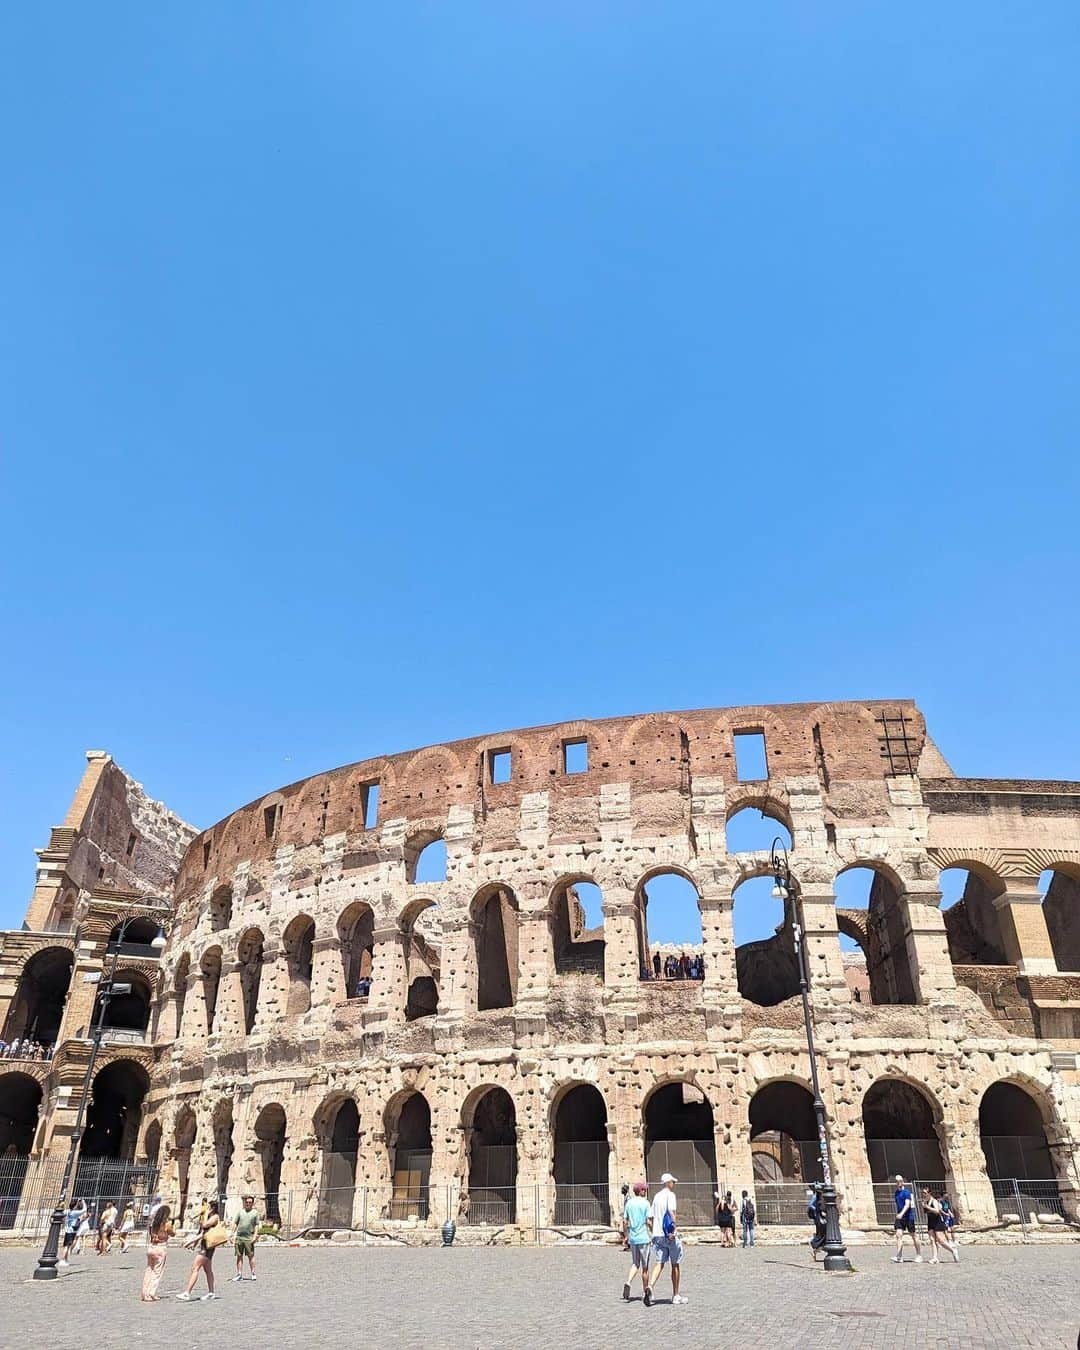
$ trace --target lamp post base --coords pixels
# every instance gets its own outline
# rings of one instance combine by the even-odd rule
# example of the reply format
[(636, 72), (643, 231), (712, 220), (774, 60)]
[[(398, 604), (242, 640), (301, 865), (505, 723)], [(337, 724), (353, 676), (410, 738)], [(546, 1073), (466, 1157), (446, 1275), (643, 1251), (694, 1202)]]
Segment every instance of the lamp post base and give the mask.
[(53, 1211), (50, 1220), (50, 1226), (45, 1245), (32, 1276), (33, 1280), (54, 1280), (60, 1275), (58, 1270), (60, 1238), (66, 1212), (61, 1206)]
[(853, 1268), (847, 1256), (840, 1229), (837, 1198), (834, 1186), (826, 1185), (821, 1192), (826, 1214), (826, 1233), (824, 1245), (825, 1254), (824, 1269), (829, 1272), (852, 1272)]

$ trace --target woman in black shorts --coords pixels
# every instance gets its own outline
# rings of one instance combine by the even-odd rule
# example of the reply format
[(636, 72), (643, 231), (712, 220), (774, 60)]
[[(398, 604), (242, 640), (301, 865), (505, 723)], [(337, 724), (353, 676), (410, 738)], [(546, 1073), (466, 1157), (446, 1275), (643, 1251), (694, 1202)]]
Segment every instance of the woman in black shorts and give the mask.
[(208, 1200), (207, 1211), (200, 1225), (200, 1231), (197, 1237), (184, 1245), (194, 1248), (196, 1253), (187, 1285), (184, 1291), (176, 1296), (180, 1301), (189, 1301), (201, 1270), (205, 1274), (208, 1290), (206, 1295), (201, 1296), (203, 1300), (215, 1298), (212, 1260), (216, 1244), (212, 1246), (207, 1244), (207, 1236), (211, 1229), (216, 1228), (221, 1222), (216, 1197)]
[(939, 1263), (938, 1250), (942, 1248), (950, 1252), (955, 1262), (959, 1262), (959, 1251), (954, 1239), (950, 1239), (940, 1199), (934, 1196), (928, 1187), (922, 1187), (923, 1208), (926, 1214), (928, 1231), (931, 1247), (931, 1255), (929, 1259), (931, 1263)]

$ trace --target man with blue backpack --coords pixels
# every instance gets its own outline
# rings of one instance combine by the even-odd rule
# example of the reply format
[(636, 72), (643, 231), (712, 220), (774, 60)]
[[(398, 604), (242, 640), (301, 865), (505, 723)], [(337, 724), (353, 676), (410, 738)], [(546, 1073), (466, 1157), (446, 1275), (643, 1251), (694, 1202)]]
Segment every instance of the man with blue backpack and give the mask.
[(652, 1306), (654, 1289), (665, 1265), (670, 1265), (673, 1293), (672, 1304), (685, 1304), (689, 1301), (680, 1293), (681, 1265), (683, 1254), (683, 1245), (677, 1234), (676, 1216), (677, 1204), (675, 1193), (676, 1178), (666, 1171), (661, 1178), (661, 1186), (653, 1200), (650, 1220), (654, 1263), (644, 1295), (644, 1306)]

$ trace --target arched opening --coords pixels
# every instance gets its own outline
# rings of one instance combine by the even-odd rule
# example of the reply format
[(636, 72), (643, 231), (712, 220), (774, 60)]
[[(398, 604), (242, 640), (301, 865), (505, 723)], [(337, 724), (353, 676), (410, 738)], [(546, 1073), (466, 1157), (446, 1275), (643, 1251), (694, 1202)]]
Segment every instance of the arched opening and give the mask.
[(439, 908), (427, 898), (411, 902), (401, 916), (401, 926), (406, 956), (406, 1020), (410, 1021), (434, 1015), (438, 1009), (439, 995), (440, 949), (438, 944), (439, 924)]
[(155, 1167), (159, 1162), (162, 1136), (162, 1128), (159, 1121), (155, 1120), (148, 1126), (145, 1137), (144, 1146), (147, 1163)]
[(95, 1076), (81, 1151), (81, 1158), (133, 1159), (139, 1134), (143, 1103), (149, 1087), (148, 1075), (142, 1066), (130, 1060), (117, 1060), (101, 1069)]
[(331, 1107), (329, 1116), (317, 1132), (324, 1141), (323, 1150), (322, 1181), (320, 1189), (318, 1227), (334, 1229), (352, 1229), (357, 1161), (359, 1149), (359, 1114), (356, 1102), (350, 1097)]
[(181, 1225), (185, 1216), (189, 1193), (190, 1162), (197, 1131), (197, 1124), (194, 1111), (188, 1106), (183, 1106), (177, 1115), (174, 1133), (174, 1144), (173, 1151), (176, 1162), (179, 1199), (178, 1217)]
[(282, 1166), (286, 1136), (286, 1118), (284, 1110), (278, 1103), (271, 1103), (261, 1109), (255, 1124), (255, 1141), (254, 1150), (260, 1161), (267, 1219), (274, 1223), (281, 1224), (279, 1198)]
[(1003, 1080), (992, 1084), (983, 1096), (979, 1110), (980, 1140), (999, 1215), (1003, 1219), (1016, 1221), (1041, 1212), (1064, 1214), (1055, 1166), (1046, 1135), (1043, 1112), (1031, 1094), (1017, 1084)]
[(369, 905), (356, 901), (344, 911), (338, 921), (338, 935), (340, 940), (346, 995), (347, 999), (366, 998), (370, 995), (374, 945), (374, 915)]
[(223, 1205), (228, 1195), (228, 1188), (234, 1151), (234, 1127), (233, 1104), (231, 1099), (226, 1099), (219, 1102), (215, 1108), (213, 1116), (213, 1128), (218, 1198)]
[(202, 972), (207, 1034), (213, 1034), (221, 980), (222, 966), (222, 950), (218, 947), (212, 947), (205, 952), (201, 960), (200, 967)]
[(446, 841), (441, 837), (432, 837), (428, 834), (423, 834), (410, 839), (405, 846), (406, 878), (410, 884), (441, 883), (447, 879), (447, 868), (448, 862)]
[(733, 892), (733, 923), (738, 987), (741, 997), (760, 1006), (773, 1006), (799, 994), (799, 973), (788, 902), (773, 895), (774, 881), (770, 876), (756, 876), (742, 881)]
[(481, 1011), (513, 1007), (516, 1000), (518, 968), (518, 916), (516, 899), (508, 888), (497, 886), (481, 893), (474, 901), (472, 906), (477, 977), (477, 1010)]
[(806, 1221), (806, 1186), (823, 1179), (812, 1093), (800, 1083), (778, 1079), (761, 1087), (750, 1100), (749, 1111), (751, 1149), (757, 1216), (760, 1223), (802, 1224)]
[(926, 1097), (914, 1086), (901, 1079), (888, 1078), (875, 1081), (863, 1098), (862, 1115), (866, 1148), (873, 1182), (878, 1221), (891, 1224), (894, 1213), (892, 1178), (899, 1174), (910, 1180), (938, 1187), (944, 1181), (946, 1173), (935, 1123), (935, 1111)]
[(769, 852), (775, 840), (779, 839), (782, 846), (790, 852), (793, 846), (790, 830), (777, 813), (775, 807), (748, 805), (732, 813), (726, 824), (726, 849), (729, 854), (749, 852)]
[(640, 973), (644, 979), (701, 979), (704, 974), (704, 965), (700, 899), (694, 884), (680, 873), (668, 870), (654, 873), (636, 888), (634, 909)]
[(396, 1112), (396, 1127), (387, 1131), (392, 1143), (392, 1194), (389, 1217), (395, 1219), (414, 1217), (426, 1219), (429, 1213), (429, 1192), (432, 1151), (431, 1116), (429, 1104), (420, 1092), (411, 1092), (398, 1106)]
[(644, 1111), (646, 1177), (652, 1190), (659, 1188), (661, 1175), (669, 1171), (679, 1180), (679, 1222), (688, 1226), (710, 1226), (713, 1221), (717, 1178), (713, 1113), (710, 1102), (700, 1090), (690, 1082), (670, 1082), (656, 1089), (647, 1100)]
[(217, 887), (212, 893), (209, 908), (210, 923), (212, 931), (221, 931), (228, 928), (231, 923), (233, 907), (233, 891), (231, 885), (225, 884)]
[(68, 933), (74, 930), (75, 913), (77, 898), (77, 891), (68, 888), (62, 895), (50, 917), (49, 931), (57, 933)]
[(516, 1219), (517, 1141), (515, 1105), (508, 1092), (500, 1087), (491, 1087), (483, 1092), (473, 1109), (471, 1128), (466, 1118), (464, 1125), (467, 1140), (468, 1166), (468, 1208), (463, 1217), (475, 1224), (513, 1224)]
[(311, 1006), (311, 984), (313, 972), (313, 946), (315, 935), (314, 921), (306, 913), (295, 917), (286, 928), (283, 935), (283, 946), (286, 962), (288, 985), (286, 1015), (297, 1015), (309, 1011)]
[(438, 988), (434, 979), (430, 976), (419, 976), (410, 982), (408, 990), (405, 1013), (406, 1021), (413, 1021), (436, 1015), (438, 1008)]
[[(150, 984), (140, 972), (121, 969), (118, 974), (116, 984), (130, 984), (129, 992), (109, 997), (105, 1008), (103, 1027), (111, 1033), (106, 1039), (115, 1040), (141, 1040), (149, 1023), (151, 996)], [(97, 1023), (102, 999), (99, 994), (95, 1007), (94, 1022)]]
[(106, 950), (109, 955), (116, 953), (141, 958), (157, 958), (161, 951), (155, 944), (161, 927), (158, 922), (149, 918), (137, 917), (128, 922), (125, 929), (123, 923), (115, 925), (110, 934)]
[(603, 979), (605, 951), (602, 893), (595, 883), (585, 878), (561, 882), (554, 891), (551, 907), (551, 929), (554, 964), (556, 975), (583, 974)]
[(940, 872), (941, 907), (946, 930), (950, 959), (954, 965), (1009, 965), (999, 914), (994, 904), (995, 898), (1005, 890), (1004, 882), (986, 868), (949, 867)]
[(865, 976), (857, 969), (858, 962), (845, 961), (845, 971), (852, 967), (848, 988), (865, 987), (872, 1004), (911, 1004), (917, 1001), (911, 971), (905, 920), (897, 887), (887, 874), (872, 867), (855, 865), (840, 872), (834, 882), (841, 951), (850, 957), (862, 952), (865, 962)]
[(183, 1019), (186, 1002), (188, 985), (190, 973), (190, 955), (185, 953), (178, 964), (174, 975), (173, 986), (175, 1005), (174, 1037), (178, 1040), (181, 1036), (183, 1028)]
[(1059, 971), (1080, 972), (1080, 870), (1067, 870), (1059, 865), (1043, 872), (1039, 879), (1039, 887), (1043, 895), (1043, 911), (1055, 961)]
[(255, 1024), (262, 970), (264, 941), (262, 932), (257, 929), (250, 929), (242, 936), (237, 950), (242, 996), (245, 1034), (251, 1034)]
[(590, 1084), (577, 1084), (560, 1096), (555, 1112), (553, 1164), (556, 1197), (554, 1217), (556, 1224), (608, 1224), (610, 1220), (609, 1182), (609, 1147), (606, 1104), (598, 1089)]
[(9, 1043), (17, 1038), (39, 1042), (46, 1047), (54, 1045), (58, 1037), (70, 982), (74, 954), (65, 948), (49, 948), (38, 952), (28, 959), (19, 978), (15, 997), (6, 1020), (4, 1039)]
[(14, 1227), (39, 1117), (42, 1094), (41, 1085), (30, 1075), (16, 1072), (0, 1075), (0, 1230)]

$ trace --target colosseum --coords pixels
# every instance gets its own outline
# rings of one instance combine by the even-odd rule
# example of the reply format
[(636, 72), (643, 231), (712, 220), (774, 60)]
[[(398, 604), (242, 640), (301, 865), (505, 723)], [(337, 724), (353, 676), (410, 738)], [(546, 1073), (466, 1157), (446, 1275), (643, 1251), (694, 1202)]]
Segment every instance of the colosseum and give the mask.
[[(804, 1185), (820, 1175), (794, 935), (805, 933), (813, 1023), (845, 1230), (870, 1230), (888, 1216), (894, 1171), (947, 1188), (972, 1229), (1075, 1223), (1080, 1186), (1074, 1130), (1080, 1121), (1080, 783), (955, 778), (912, 701), (866, 701), (663, 713), (503, 732), (347, 765), (270, 792), (199, 833), (152, 800), (104, 752), (92, 752), (69, 814), (42, 851), (25, 925), (0, 944), (0, 1226), (31, 1232), (49, 1212), (76, 1122), (103, 971), (131, 987), (108, 1002), (81, 1141), (76, 1188), (85, 1195), (159, 1192), (182, 1210), (197, 1197), (253, 1192), (289, 1234), (354, 1230), (374, 1238), (433, 1241), (447, 1216), (483, 1240), (525, 1241), (609, 1224), (623, 1181), (675, 1171), (688, 1220), (710, 1226), (717, 1190), (753, 1188), (763, 1225), (804, 1219)], [(740, 904), (758, 904), (774, 835), (787, 847), (800, 898), (781, 901), (769, 932), (736, 945)], [(683, 891), (687, 928), (673, 947), (650, 928), (650, 900)]]

